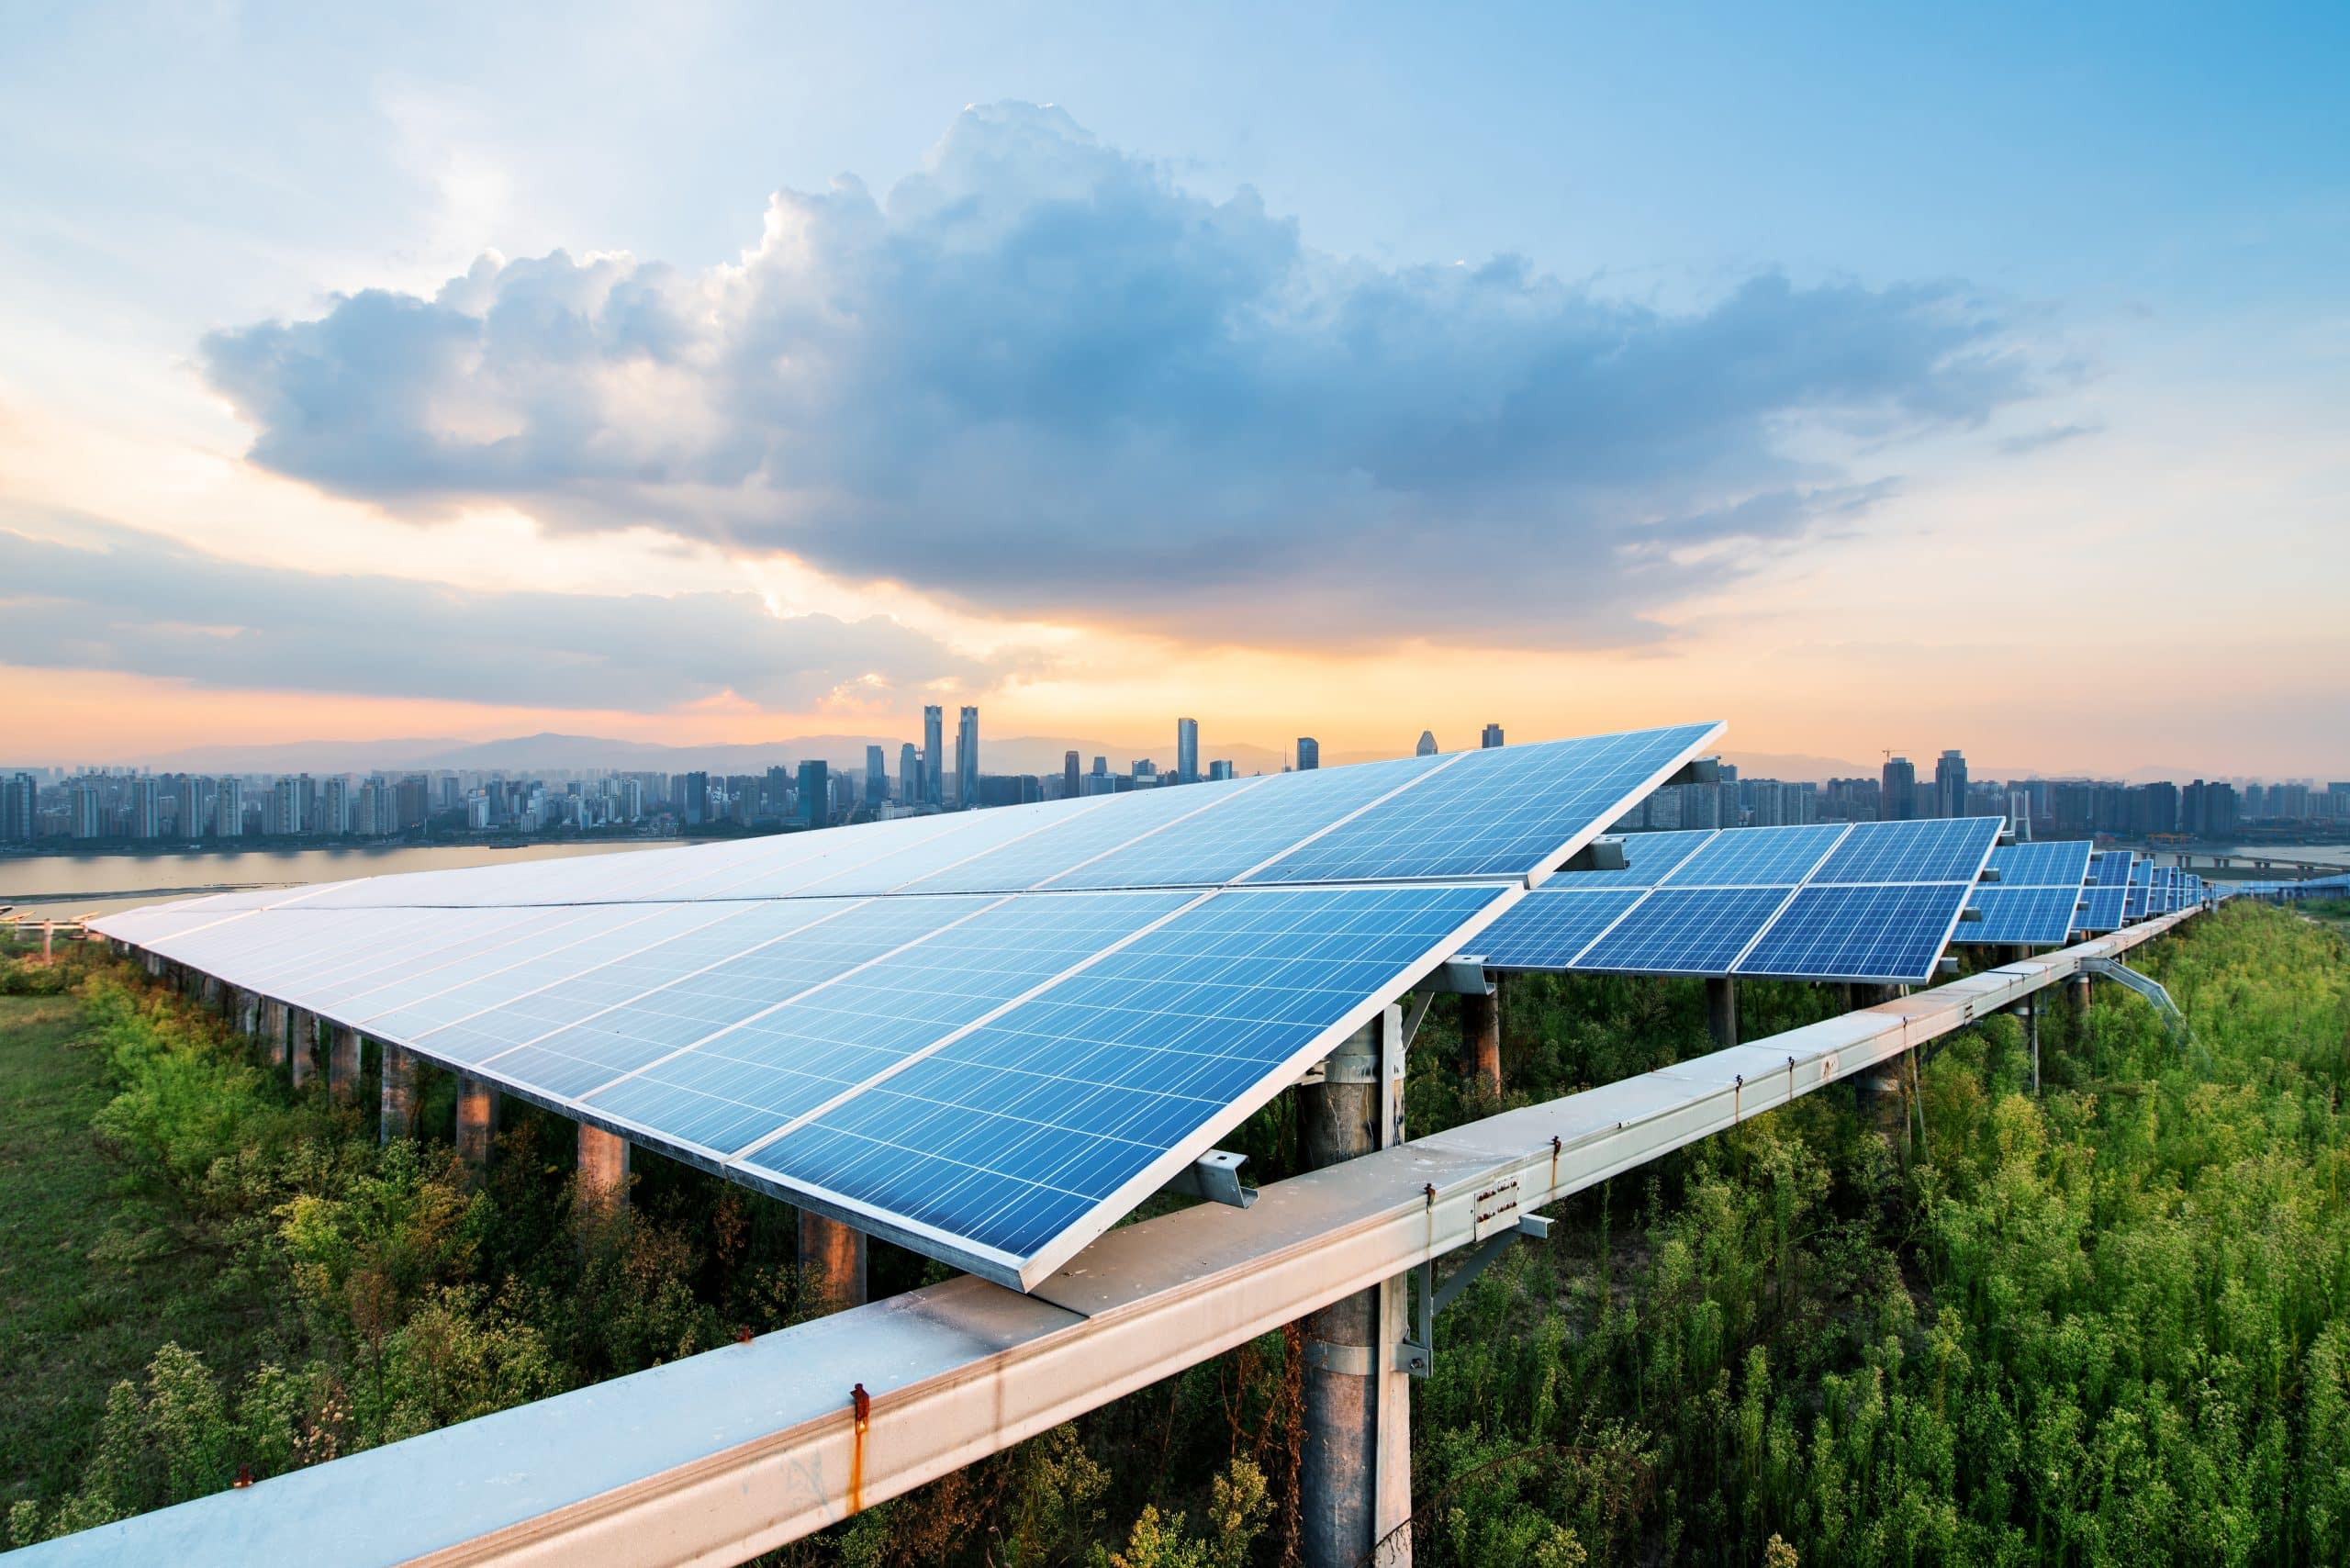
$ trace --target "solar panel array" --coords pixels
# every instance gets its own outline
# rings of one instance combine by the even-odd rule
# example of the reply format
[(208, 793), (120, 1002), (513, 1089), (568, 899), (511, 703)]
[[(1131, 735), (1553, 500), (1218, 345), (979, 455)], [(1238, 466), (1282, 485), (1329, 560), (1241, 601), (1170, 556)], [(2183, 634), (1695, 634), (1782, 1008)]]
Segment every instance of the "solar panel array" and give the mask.
[(2116, 931), (2127, 923), (2126, 900), (2133, 857), (2129, 851), (2106, 851), (2098, 853), (2092, 862), (2089, 885), (2084, 892), (2083, 906), (2075, 927), (2081, 932), (2098, 933)]
[(1721, 732), (1702, 724), (678, 848), (227, 895), (102, 918), (98, 931), (137, 945), (1011, 1285), (1030, 1285), (1167, 1181)]
[(1998, 879), (1976, 890), (1973, 903), (1983, 918), (1961, 925), (1954, 939), (1961, 944), (2056, 946), (2067, 941), (2080, 918), (2094, 846), (2087, 841), (2046, 841), (2001, 846), (1993, 850), (1988, 867)]
[(1617, 870), (1562, 873), (1517, 902), (1462, 951), (1495, 969), (1749, 977), (1914, 983), (1930, 977), (2004, 824), (1998, 817), (1632, 834), (1621, 842), (1628, 867)]

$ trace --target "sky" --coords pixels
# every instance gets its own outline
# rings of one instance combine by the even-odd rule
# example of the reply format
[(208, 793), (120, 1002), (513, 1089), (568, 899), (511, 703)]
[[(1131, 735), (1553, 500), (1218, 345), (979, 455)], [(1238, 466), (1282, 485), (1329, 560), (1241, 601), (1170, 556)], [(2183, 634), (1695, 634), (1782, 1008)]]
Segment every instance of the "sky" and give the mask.
[(988, 733), (1162, 742), (1181, 712), (1217, 740), (1385, 755), (1500, 722), (1518, 739), (1719, 717), (1737, 749), (1860, 761), (1954, 745), (1992, 768), (2350, 778), (2350, 11), (2341, 6), (1330, 6), (402, 7), (381, 15), (235, 6), (18, 4), (0, 25), (0, 747), (10, 763), (129, 761), (197, 745), (564, 732), (685, 744), (850, 733), (915, 736), (923, 702), (979, 703)]

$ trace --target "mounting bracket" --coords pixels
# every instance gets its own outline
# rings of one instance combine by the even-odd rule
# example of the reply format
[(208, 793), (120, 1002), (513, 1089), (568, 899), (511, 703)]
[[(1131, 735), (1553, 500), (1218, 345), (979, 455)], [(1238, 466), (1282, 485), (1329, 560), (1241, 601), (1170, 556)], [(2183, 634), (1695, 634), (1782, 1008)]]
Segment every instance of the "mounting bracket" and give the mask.
[(1526, 1214), (1506, 1227), (1492, 1233), (1470, 1251), (1439, 1286), (1434, 1282), (1434, 1260), (1425, 1261), (1411, 1271), (1416, 1279), (1416, 1305), (1408, 1316), (1405, 1338), (1395, 1349), (1395, 1369), (1416, 1378), (1427, 1378), (1433, 1368), (1433, 1328), (1436, 1314), (1449, 1305), (1520, 1237), (1542, 1240), (1550, 1236), (1550, 1219)]
[(1252, 1205), (1258, 1195), (1256, 1189), (1241, 1185), (1239, 1173), (1248, 1156), (1215, 1148), (1204, 1154), (1166, 1183), (1160, 1191), (1185, 1194), (1244, 1209)]

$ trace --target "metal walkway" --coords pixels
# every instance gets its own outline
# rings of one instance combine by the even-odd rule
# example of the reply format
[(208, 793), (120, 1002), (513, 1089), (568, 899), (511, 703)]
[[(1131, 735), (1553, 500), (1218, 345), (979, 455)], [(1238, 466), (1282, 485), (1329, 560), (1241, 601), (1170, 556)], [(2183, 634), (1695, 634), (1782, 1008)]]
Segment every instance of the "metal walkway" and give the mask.
[(967, 1276), (674, 1363), (29, 1549), (19, 1559), (33, 1565), (150, 1562), (200, 1568), (287, 1562), (315, 1568), (406, 1563), (734, 1563), (801, 1537), (1286, 1324), (1337, 1299), (1516, 1227), (1520, 1216), (1841, 1078), (1854, 1076), (2161, 935), (2194, 913), (2181, 911), (2093, 941), (1591, 1091), (1490, 1118), (1264, 1188), (1251, 1209), (1206, 1204), (1108, 1232), (1027, 1296)]

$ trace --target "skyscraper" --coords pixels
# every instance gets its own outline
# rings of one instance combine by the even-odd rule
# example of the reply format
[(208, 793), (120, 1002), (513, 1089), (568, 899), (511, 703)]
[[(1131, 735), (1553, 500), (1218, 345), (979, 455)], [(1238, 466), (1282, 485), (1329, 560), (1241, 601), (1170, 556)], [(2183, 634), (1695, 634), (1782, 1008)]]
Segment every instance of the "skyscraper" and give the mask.
[(1505, 744), (1504, 726), (1494, 722), (1489, 722), (1483, 728), (1481, 739), (1481, 747), (1487, 749), (1502, 747)]
[(1177, 780), (1182, 784), (1199, 781), (1198, 749), (1198, 724), (1195, 719), (1181, 716), (1177, 722)]
[(1213, 781), (1229, 780), (1236, 776), (1234, 761), (1227, 759), (1211, 761), (1208, 778)]
[(883, 747), (879, 745), (868, 745), (866, 750), (866, 773), (864, 782), (864, 801), (869, 806), (878, 807), (887, 800), (887, 778)]
[(1319, 760), (1318, 742), (1315, 737), (1299, 736), (1296, 743), (1296, 771), (1318, 770)]
[(923, 803), (934, 807), (943, 806), (943, 708), (938, 705), (926, 705), (924, 709), (924, 734), (923, 756), (924, 782)]
[(1891, 756), (1884, 763), (1880, 793), (1882, 820), (1891, 821), (1910, 820), (1917, 816), (1915, 767), (1905, 756)]
[(812, 829), (824, 827), (829, 823), (830, 785), (827, 762), (820, 759), (803, 760), (798, 765), (797, 778), (800, 810), (803, 826)]
[(1076, 799), (1080, 794), (1080, 767), (1079, 752), (1073, 749), (1066, 752), (1064, 765), (1064, 798)]
[(1950, 747), (1942, 752), (1936, 764), (1933, 815), (1943, 818), (1958, 818), (1967, 814), (1968, 775), (1965, 761), (1960, 750)]
[(28, 842), (33, 839), (36, 816), (36, 785), (29, 772), (19, 772), (0, 786), (0, 842)]
[(1416, 755), (1422, 756), (1438, 755), (1438, 745), (1431, 731), (1423, 731), (1416, 748)]
[(142, 777), (133, 780), (131, 790), (130, 836), (139, 839), (153, 839), (161, 836), (160, 784), (152, 777)]
[(685, 776), (683, 819), (688, 825), (700, 824), (707, 821), (710, 791), (707, 771), (688, 771)]
[(921, 753), (912, 742), (901, 745), (898, 790), (898, 799), (901, 804), (911, 806), (920, 804), (923, 791)]
[(222, 837), (239, 837), (242, 835), (244, 819), (242, 797), (242, 779), (234, 776), (219, 779), (217, 794), (217, 834)]
[(91, 781), (75, 784), (73, 794), (73, 836), (77, 839), (94, 839), (103, 836), (104, 829), (97, 786)]
[(961, 708), (958, 727), (957, 752), (957, 802), (960, 809), (970, 809), (978, 803), (979, 771), (979, 711), (977, 707), (966, 705)]

